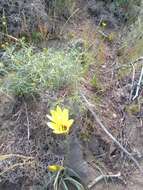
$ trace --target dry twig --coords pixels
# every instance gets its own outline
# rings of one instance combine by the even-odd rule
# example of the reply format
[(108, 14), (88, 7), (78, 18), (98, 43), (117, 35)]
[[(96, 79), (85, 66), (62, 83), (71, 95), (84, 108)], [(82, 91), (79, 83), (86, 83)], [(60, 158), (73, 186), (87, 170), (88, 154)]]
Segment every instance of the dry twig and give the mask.
[(143, 77), (143, 65), (142, 67), (139, 79), (137, 86), (136, 93), (134, 97), (131, 99), (134, 100), (139, 96), (139, 92), (141, 85), (141, 84)]
[(92, 181), (88, 186), (89, 190), (90, 189), (94, 186), (99, 182), (102, 180), (103, 180), (107, 179), (105, 180), (113, 179), (118, 178), (116, 179), (121, 179), (122, 180), (120, 171), (119, 173), (110, 175), (101, 175), (96, 178), (94, 178), (96, 179)]
[(27, 125), (27, 136), (29, 142), (30, 134), (30, 124), (28, 114), (27, 108), (27, 104), (25, 102), (25, 109), (26, 113)]
[(132, 80), (131, 89), (130, 98), (129, 98), (131, 102), (132, 98), (133, 90), (135, 77), (135, 68), (134, 64), (131, 63), (133, 72), (132, 76)]

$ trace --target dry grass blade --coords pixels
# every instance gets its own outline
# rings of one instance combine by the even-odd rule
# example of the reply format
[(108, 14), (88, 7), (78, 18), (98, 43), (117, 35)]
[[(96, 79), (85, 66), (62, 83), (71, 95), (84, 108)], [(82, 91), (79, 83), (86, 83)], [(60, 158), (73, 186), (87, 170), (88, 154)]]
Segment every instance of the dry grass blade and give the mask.
[(69, 21), (80, 9), (79, 8), (75, 10), (67, 20), (63, 26), (61, 30), (60, 34), (61, 36), (65, 27)]
[(34, 158), (32, 157), (30, 157), (17, 154), (7, 154), (3, 155), (0, 155), (0, 161), (2, 161), (10, 158), (13, 157), (24, 159), (29, 159), (27, 160), (32, 159)]
[(26, 116), (27, 122), (27, 136), (29, 142), (30, 134), (30, 127), (29, 129), (30, 125), (28, 114), (27, 105), (25, 102), (24, 106), (25, 105)]
[(131, 99), (134, 100), (139, 96), (139, 92), (141, 85), (141, 84), (143, 77), (143, 65), (142, 67), (139, 79), (137, 86), (136, 93), (134, 97)]
[(0, 157), (0, 161), (6, 160), (7, 159), (11, 157), (10, 155), (1, 155)]

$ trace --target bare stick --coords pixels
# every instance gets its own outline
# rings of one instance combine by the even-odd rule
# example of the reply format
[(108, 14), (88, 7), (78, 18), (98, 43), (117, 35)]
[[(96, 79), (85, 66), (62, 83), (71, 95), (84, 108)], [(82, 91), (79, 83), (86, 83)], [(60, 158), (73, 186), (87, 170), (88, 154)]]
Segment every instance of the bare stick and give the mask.
[(131, 88), (130, 98), (129, 98), (131, 102), (132, 97), (134, 84), (135, 78), (135, 69), (134, 64), (131, 63), (133, 71), (132, 77), (132, 81)]
[(125, 154), (133, 161), (142, 174), (143, 174), (143, 172), (138, 162), (132, 155), (132, 154), (127, 151), (116, 139), (106, 128), (98, 117), (97, 115), (93, 110), (91, 106), (91, 104), (83, 94), (81, 93), (82, 98), (83, 98), (86, 103), (86, 106), (88, 109), (92, 114), (95, 119), (104, 132), (115, 142), (113, 143), (116, 143)]
[(136, 93), (134, 97), (131, 99), (134, 100), (139, 96), (139, 92), (141, 84), (143, 77), (143, 65), (142, 67), (139, 79), (137, 86)]
[(28, 116), (27, 106), (25, 102), (26, 117), (27, 121), (27, 137), (29, 141), (30, 135), (30, 127), (29, 129), (30, 124)]
[(102, 180), (106, 179), (107, 180), (111, 178), (112, 180), (112, 178), (115, 179), (113, 178), (121, 179), (121, 173), (119, 172), (120, 173), (109, 175), (101, 175), (96, 178), (94, 178), (96, 179), (92, 181), (88, 186), (89, 190), (90, 189), (94, 186), (99, 182)]
[(103, 37), (108, 38), (109, 36), (107, 34), (100, 30), (98, 31)]

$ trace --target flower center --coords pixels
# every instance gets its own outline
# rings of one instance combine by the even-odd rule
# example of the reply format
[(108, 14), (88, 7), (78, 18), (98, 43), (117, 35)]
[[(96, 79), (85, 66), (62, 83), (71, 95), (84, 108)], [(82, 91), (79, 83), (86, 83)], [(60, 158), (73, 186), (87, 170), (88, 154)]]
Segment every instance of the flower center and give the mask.
[(67, 130), (67, 126), (62, 125), (62, 130), (65, 131)]

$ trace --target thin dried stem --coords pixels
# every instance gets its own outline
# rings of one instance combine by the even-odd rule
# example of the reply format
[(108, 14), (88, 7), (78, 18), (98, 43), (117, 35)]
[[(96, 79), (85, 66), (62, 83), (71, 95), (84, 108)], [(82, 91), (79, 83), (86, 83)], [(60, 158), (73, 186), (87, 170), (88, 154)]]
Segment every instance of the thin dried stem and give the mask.
[(32, 157), (26, 156), (18, 154), (3, 154), (5, 155), (0, 155), (0, 161), (2, 161), (10, 158), (13, 157), (24, 159), (29, 159), (27, 160), (31, 159), (35, 159)]
[(143, 77), (143, 65), (142, 67), (139, 79), (137, 86), (136, 93), (134, 97), (131, 99), (134, 100), (139, 96), (139, 92), (141, 85), (141, 84)]
[(135, 68), (134, 64), (131, 63), (133, 72), (132, 76), (132, 80), (131, 89), (130, 98), (129, 98), (131, 102), (132, 98), (133, 90), (135, 78)]
[(29, 142), (30, 134), (30, 124), (28, 114), (27, 108), (27, 104), (25, 102), (25, 109), (26, 113), (27, 125), (27, 136)]

